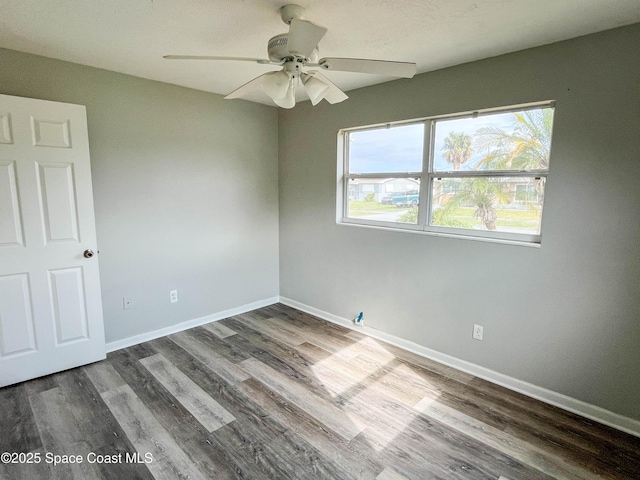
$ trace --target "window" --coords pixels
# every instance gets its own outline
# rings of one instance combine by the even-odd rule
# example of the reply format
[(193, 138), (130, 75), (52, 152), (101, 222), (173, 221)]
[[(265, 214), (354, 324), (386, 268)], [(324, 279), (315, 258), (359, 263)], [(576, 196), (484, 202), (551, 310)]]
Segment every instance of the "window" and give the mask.
[(397, 228), (441, 234), (536, 243), (541, 242), (541, 226), (546, 180), (548, 175), (554, 110), (553, 102), (491, 110), (353, 129), (342, 130), (339, 134), (342, 145), (339, 186), (339, 222)]

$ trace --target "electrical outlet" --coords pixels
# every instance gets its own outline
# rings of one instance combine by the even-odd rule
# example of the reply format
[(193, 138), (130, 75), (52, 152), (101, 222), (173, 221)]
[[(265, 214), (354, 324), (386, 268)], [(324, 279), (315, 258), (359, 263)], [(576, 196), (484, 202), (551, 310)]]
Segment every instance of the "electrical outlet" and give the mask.
[(178, 302), (178, 294), (177, 290), (174, 290), (170, 291), (170, 301), (171, 303), (175, 303)]
[(133, 308), (133, 302), (131, 298), (132, 297), (123, 297), (123, 309), (125, 310)]
[(477, 340), (483, 340), (483, 326), (475, 324), (474, 323), (473, 332), (473, 338)]

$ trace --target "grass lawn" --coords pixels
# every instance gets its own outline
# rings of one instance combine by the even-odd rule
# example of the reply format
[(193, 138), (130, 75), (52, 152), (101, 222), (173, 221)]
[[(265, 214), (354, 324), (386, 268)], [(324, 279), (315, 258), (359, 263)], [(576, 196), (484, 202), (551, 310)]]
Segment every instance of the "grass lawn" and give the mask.
[(402, 209), (394, 205), (387, 205), (376, 202), (356, 201), (349, 201), (349, 217), (356, 217), (377, 214), (377, 213), (392, 212), (402, 213)]
[[(540, 213), (538, 210), (532, 209), (519, 210), (509, 209), (496, 209), (499, 219), (526, 219), (538, 221)], [(475, 210), (475, 207), (466, 207), (453, 210), (451, 215), (463, 217), (472, 217)]]
[[(539, 222), (539, 211), (532, 209), (519, 210), (511, 209), (497, 209), (498, 217), (496, 221), (496, 227), (500, 227), (537, 230)], [(394, 205), (387, 205), (376, 202), (356, 201), (349, 201), (349, 217), (359, 217), (381, 213), (390, 212), (395, 212), (401, 214), (407, 211), (407, 208), (399, 208)], [(475, 209), (474, 207), (462, 207), (450, 212), (449, 218), (457, 220), (471, 226), (481, 226), (481, 221), (473, 216)]]
[[(497, 209), (498, 217), (495, 224), (498, 228), (502, 227), (524, 229), (537, 230), (539, 222), (539, 212), (532, 209), (523, 210), (501, 209)], [(449, 218), (455, 219), (473, 226), (481, 226), (481, 221), (473, 216), (475, 208), (471, 207), (459, 208), (451, 212)]]

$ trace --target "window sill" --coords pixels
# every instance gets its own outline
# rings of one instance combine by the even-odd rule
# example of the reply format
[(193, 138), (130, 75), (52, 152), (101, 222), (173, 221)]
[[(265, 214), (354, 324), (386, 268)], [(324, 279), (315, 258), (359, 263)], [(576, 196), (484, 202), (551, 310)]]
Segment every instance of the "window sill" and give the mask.
[(463, 234), (428, 231), (417, 228), (397, 227), (385, 225), (375, 225), (368, 223), (365, 224), (351, 221), (347, 220), (337, 221), (336, 224), (342, 226), (364, 228), (403, 233), (424, 235), (431, 236), (483, 242), (527, 247), (540, 248), (541, 244), (536, 242), (498, 238), (485, 237)]

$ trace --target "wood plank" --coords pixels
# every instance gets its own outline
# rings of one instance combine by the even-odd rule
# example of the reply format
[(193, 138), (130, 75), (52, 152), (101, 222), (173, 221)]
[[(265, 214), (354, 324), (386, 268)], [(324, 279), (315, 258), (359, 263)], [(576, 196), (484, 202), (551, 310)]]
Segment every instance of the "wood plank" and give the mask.
[[(64, 478), (60, 469), (42, 460), (40, 463), (23, 464), (17, 463), (5, 464), (0, 461), (0, 479), (13, 480), (43, 480), (60, 479)], [(32, 452), (39, 454), (41, 459), (44, 459), (45, 451), (42, 447)]]
[[(498, 429), (505, 429), (511, 420), (508, 416), (501, 415), (501, 411), (496, 409), (496, 402), (485, 401), (481, 396), (469, 395), (468, 386), (457, 381), (415, 364), (397, 358), (381, 360), (372, 357), (365, 353), (351, 362), (354, 363), (370, 363), (372, 368), (376, 367), (382, 371), (387, 371), (391, 374), (386, 378), (393, 386), (406, 394), (421, 395), (438, 400)], [(416, 398), (407, 397), (404, 404)], [(398, 399), (402, 400), (402, 396), (394, 395)]]
[(350, 389), (339, 393), (344, 398), (349, 398), (349, 390), (353, 390), (355, 395), (361, 389), (357, 387), (357, 383), (365, 387), (385, 394), (410, 407), (416, 404), (420, 399), (426, 395), (428, 388), (420, 383), (420, 378), (412, 375), (408, 368), (402, 364), (393, 360), (386, 364), (380, 364), (360, 355), (345, 363), (337, 357), (330, 357), (318, 363), (311, 367), (318, 379), (324, 382), (328, 382), (335, 378), (336, 371), (342, 376), (348, 378), (351, 385)]
[(374, 479), (382, 467), (369, 449), (357, 449), (348, 441), (327, 429), (325, 425), (318, 421), (295, 405), (287, 401), (260, 382), (252, 378), (238, 385), (239, 389), (268, 412), (271, 417), (308, 442), (330, 459), (348, 474), (359, 480)]
[[(335, 364), (335, 368), (325, 368), (322, 364), (318, 363), (311, 365), (303, 356), (292, 353), (290, 348), (283, 346), (271, 338), (267, 337), (234, 319), (228, 319), (240, 335), (230, 340), (239, 348), (249, 352), (254, 357), (284, 374), (292, 380), (299, 383), (312, 392), (335, 405), (339, 404), (338, 395), (345, 399), (359, 395), (362, 390), (370, 387), (382, 392), (388, 387), (383, 380), (377, 384), (375, 378), (366, 376), (370, 373), (365, 370), (355, 374), (349, 375), (353, 361), (345, 362), (332, 356), (330, 361)], [(433, 398), (438, 398), (446, 388), (463, 389), (464, 385), (418, 366), (406, 364), (393, 359), (402, 369), (411, 369), (421, 379), (426, 380), (420, 385), (427, 386)], [(253, 345), (257, 345), (268, 350), (271, 354), (246, 344), (245, 339), (249, 339)], [(407, 403), (415, 403), (417, 396), (406, 400)], [(320, 351), (319, 347), (306, 344), (310, 349)], [(294, 351), (299, 354), (301, 346), (297, 346)], [(494, 418), (488, 417), (491, 422), (495, 423)], [(370, 383), (365, 384), (359, 382), (364, 380)]]
[[(162, 425), (174, 438), (183, 440), (192, 437), (199, 432), (207, 432), (204, 428), (155, 378), (127, 348), (109, 354), (109, 362), (116, 373), (115, 381), (106, 391), (111, 391), (117, 388), (120, 381), (118, 377), (125, 381), (123, 385), (129, 385)], [(102, 378), (102, 382), (108, 382), (110, 378)], [(92, 377), (92, 382), (96, 382)]]
[[(109, 355), (109, 361), (117, 371), (151, 412), (158, 421), (179, 445), (189, 445), (185, 452), (207, 477), (222, 480), (236, 478), (235, 466), (226, 459), (223, 449), (211, 439), (211, 434), (180, 404), (174, 398), (155, 378), (142, 364), (129, 353), (128, 348)], [(206, 371), (203, 375), (213, 377), (208, 370), (203, 368), (201, 363), (191, 357), (183, 350), (165, 337), (149, 343), (149, 348), (157, 342), (165, 343), (193, 360), (196, 369)], [(153, 351), (158, 354), (154, 346)]]
[(350, 440), (363, 430), (363, 426), (355, 424), (347, 415), (330, 403), (309, 393), (301, 386), (275, 370), (255, 359), (251, 358), (240, 363), (243, 369), (259, 381), (322, 423), (334, 432), (346, 440)]
[(309, 327), (302, 323), (296, 323), (288, 322), (280, 318), (274, 317), (267, 320), (272, 326), (272, 328), (287, 329), (296, 333), (301, 340), (298, 344), (306, 342), (312, 343), (348, 361), (361, 353), (353, 348), (357, 342), (347, 336), (340, 333), (336, 333), (320, 325), (313, 327)]
[(284, 375), (292, 381), (298, 383), (312, 394), (334, 405), (339, 405), (338, 395), (357, 395), (358, 391), (366, 387), (353, 378), (343, 374), (342, 369), (328, 370), (322, 370), (322, 378), (316, 366), (306, 360), (296, 347), (287, 346), (268, 336), (242, 323), (236, 318), (226, 320), (239, 332), (237, 336), (227, 340), (241, 349), (250, 353), (252, 357), (258, 360)]
[(376, 478), (376, 480), (409, 480), (408, 478), (396, 472), (396, 471), (389, 467), (386, 467)]
[[(240, 336), (247, 338), (272, 352), (280, 360), (276, 362), (265, 359), (263, 354), (252, 353), (252, 355), (295, 380), (299, 380), (301, 375), (305, 376), (304, 382), (318, 392), (319, 386), (334, 397), (339, 395), (346, 399), (358, 395), (361, 390), (368, 388), (385, 393), (409, 406), (413, 405), (429, 392), (436, 398), (442, 394), (441, 390), (434, 390), (431, 384), (405, 364), (392, 359), (389, 366), (360, 355), (346, 362), (342, 358), (329, 354), (320, 348), (308, 343), (297, 346), (296, 351), (301, 355), (293, 355), (289, 350), (277, 347), (273, 342), (265, 342), (262, 337), (249, 331), (243, 324)], [(441, 382), (451, 381), (429, 371), (428, 375), (439, 378)], [(282, 368), (280, 359), (286, 361), (286, 366)], [(296, 373), (290, 374), (288, 368), (294, 368)], [(320, 392), (319, 396), (332, 401)], [(305, 355), (310, 359), (312, 364), (306, 359)]]
[(435, 361), (380, 340), (378, 340), (356, 331), (352, 331), (345, 336), (357, 342), (353, 348), (356, 349), (361, 353), (368, 353), (373, 357), (381, 355), (383, 359), (389, 356), (402, 361), (405, 361), (414, 365), (419, 366), (461, 383), (466, 384), (475, 378), (473, 375), (469, 374)]
[(261, 312), (267, 312), (267, 318), (272, 317), (277, 317), (295, 324), (302, 324), (309, 328), (316, 330), (320, 328), (325, 331), (329, 331), (334, 334), (341, 335), (345, 335), (353, 330), (344, 326), (321, 319), (315, 316), (288, 306), (281, 303), (277, 303), (263, 308)]
[[(352, 363), (370, 362), (370, 367), (359, 365), (363, 373), (369, 371), (373, 368), (391, 372), (391, 376), (375, 384), (376, 388), (392, 393), (395, 388), (396, 396), (406, 404), (414, 403), (420, 399), (412, 395), (422, 395), (440, 398), (448, 392), (454, 394), (447, 400), (458, 407), (497, 428), (506, 428), (508, 422), (493, 410), (488, 402), (477, 405), (468, 399), (464, 387), (470, 376), (461, 372), (458, 378), (448, 366), (444, 372), (450, 376), (444, 376), (433, 370), (440, 371), (443, 366), (437, 363), (436, 367), (426, 361), (432, 370), (408, 361), (416, 355), (408, 353), (402, 359), (386, 350), (388, 345), (366, 337), (362, 337), (366, 340), (352, 344), (349, 348), (351, 352), (342, 360), (334, 354), (327, 355), (325, 350), (310, 343), (305, 343), (296, 347), (296, 351), (309, 363), (316, 364), (324, 359), (342, 367), (323, 372), (322, 384), (334, 395), (341, 394), (345, 396), (359, 393), (363, 385), (352, 384), (348, 390), (340, 376), (350, 372)], [(288, 357), (286, 361), (298, 370), (308, 376), (307, 370), (302, 367), (296, 358)], [(397, 382), (395, 373), (404, 372), (407, 382)], [(270, 351), (280, 358), (284, 358), (283, 352)], [(361, 373), (350, 377), (364, 381)], [(374, 385), (375, 379), (370, 377), (368, 386)], [(318, 369), (313, 367), (313, 374), (318, 373)], [(463, 381), (454, 380), (450, 377), (455, 377)], [(380, 376), (385, 372), (379, 371)], [(362, 358), (360, 362), (355, 358)]]
[(205, 329), (222, 339), (236, 334), (236, 332), (229, 328), (218, 322), (214, 322), (201, 326)]
[[(227, 343), (234, 345), (237, 349), (248, 352), (250, 357), (258, 357), (266, 352), (272, 354), (274, 360), (281, 363), (285, 368), (287, 363), (283, 363), (285, 357), (298, 356), (296, 346), (292, 345), (298, 341), (287, 343), (282, 341), (260, 329), (260, 324), (253, 326), (244, 321), (238, 317), (233, 317), (225, 320), (226, 324), (229, 325), (237, 331), (239, 335), (226, 339)], [(266, 320), (261, 323), (265, 324)]]
[(534, 399), (476, 377), (467, 387), (467, 396), (479, 397), (504, 409), (504, 413), (510, 420), (507, 430), (522, 439), (534, 441), (536, 437), (540, 443), (546, 442), (552, 444), (552, 448), (568, 445), (572, 451), (576, 446), (591, 453), (594, 458), (624, 461), (624, 457), (631, 457), (635, 467), (640, 464), (640, 438), (629, 435), (591, 420)]
[[(274, 339), (241, 323), (236, 319), (232, 319), (234, 327), (240, 334), (225, 340), (239, 348), (249, 353), (251, 357), (256, 359), (285, 375), (292, 381), (298, 383), (315, 395), (330, 402), (334, 402), (337, 391), (332, 390), (332, 386), (323, 383), (318, 380), (310, 365), (298, 352), (296, 347), (292, 347), (282, 344)], [(352, 384), (343, 383), (340, 391), (349, 388)], [(342, 377), (337, 376), (336, 381), (343, 381)]]
[(121, 385), (101, 394), (103, 399), (118, 421), (137, 452), (142, 455), (151, 454), (154, 460), (146, 465), (156, 480), (182, 478), (189, 478), (195, 480), (207, 479), (204, 474), (198, 469), (163, 427), (159, 423), (142, 401), (138, 398), (129, 385)]
[(278, 319), (273, 318), (267, 319), (257, 318), (248, 314), (241, 314), (233, 317), (233, 319), (237, 320), (259, 332), (261, 332), (286, 345), (292, 346), (296, 346), (307, 341), (301, 334), (299, 330), (285, 322), (278, 322)]
[(265, 307), (261, 308), (260, 308), (244, 313), (247, 313), (257, 318), (261, 318), (266, 319), (271, 317), (272, 315), (267, 311)]
[(28, 396), (37, 394), (50, 389), (57, 387), (54, 374), (26, 381), (21, 385), (23, 385)]
[(515, 437), (489, 426), (432, 399), (425, 398), (414, 407), (416, 411), (435, 419), (457, 430), (474, 439), (500, 451), (544, 473), (559, 479), (576, 480), (587, 480), (600, 479), (601, 477), (575, 464), (570, 463), (563, 459), (558, 457), (535, 446), (519, 440)]
[(310, 392), (328, 401), (333, 401), (335, 394), (330, 387), (318, 381), (309, 363), (298, 353), (297, 349), (280, 343), (274, 339), (243, 324), (237, 320), (233, 320), (235, 327), (239, 332), (239, 334), (226, 340), (237, 348), (247, 352), (254, 358), (285, 375), (292, 381), (298, 383)]
[[(110, 456), (121, 454), (123, 459), (128, 454), (135, 453), (135, 449), (103, 400), (94, 385), (89, 379), (84, 368), (78, 368), (57, 374), (57, 382), (63, 394), (68, 407), (84, 440), (94, 453)], [(152, 475), (144, 464), (123, 462), (116, 464), (97, 463), (101, 478), (117, 480), (123, 478), (153, 480)], [(112, 377), (117, 374), (112, 370), (108, 375)], [(114, 383), (118, 384), (118, 378)]]
[(332, 353), (308, 342), (304, 342), (303, 344), (296, 346), (296, 350), (304, 359), (308, 363), (313, 365), (322, 361), (330, 357), (332, 357)]
[(0, 415), (0, 452), (29, 452), (34, 451), (42, 447), (40, 436), (28, 400), (27, 393), (23, 384), (18, 384), (0, 389), (0, 404), (2, 411)]
[(125, 461), (128, 455), (135, 455), (136, 450), (123, 432), (120, 441), (112, 444), (108, 444), (94, 450), (95, 456), (106, 456), (123, 459), (121, 462), (107, 463), (102, 463), (98, 464), (101, 474), (102, 480), (156, 480), (144, 463), (130, 462)]
[(542, 480), (550, 477), (516, 461), (503, 453), (471, 439), (457, 431), (420, 415), (411, 408), (405, 407), (382, 393), (366, 389), (353, 399), (343, 404), (342, 408), (350, 417), (362, 420), (367, 426), (360, 435), (353, 440), (361, 444), (368, 445), (378, 453), (386, 464), (392, 466), (405, 476), (420, 478), (420, 472), (428, 472), (436, 478), (456, 479), (496, 478), (499, 473), (513, 473), (516, 478), (521, 478)]
[(208, 435), (207, 441), (220, 448), (227, 461), (227, 465), (232, 465), (234, 470), (242, 472), (243, 478), (300, 478), (350, 478), (338, 469), (316, 449), (293, 432), (289, 432), (266, 411), (239, 389), (240, 385), (232, 386), (201, 368), (200, 363), (170, 341), (164, 339), (152, 342), (155, 348), (174, 364), (178, 366), (236, 417), (235, 421)]
[[(354, 448), (362, 449), (367, 448), (374, 450), (380, 461), (387, 465), (392, 465), (396, 472), (409, 479), (418, 479), (427, 478), (435, 480), (470, 480), (475, 478), (490, 478), (468, 468), (463, 457), (457, 459), (453, 459), (449, 462), (431, 454), (434, 448), (429, 444), (424, 443), (421, 448), (417, 449), (407, 445), (403, 438), (391, 431), (385, 436), (366, 428), (361, 434), (352, 441)], [(466, 474), (467, 478), (459, 474)]]
[[(208, 346), (208, 348), (216, 352), (216, 354), (223, 357), (233, 363), (237, 363), (250, 357), (247, 353), (232, 346), (227, 340), (232, 339), (236, 335), (221, 339), (203, 327), (197, 327), (183, 332), (184, 334), (189, 335)], [(217, 323), (224, 322), (223, 320)]]
[(228, 360), (224, 357), (216, 353), (210, 344), (201, 341), (197, 338), (184, 332), (181, 332), (167, 337), (184, 349), (201, 362), (212, 371), (231, 384), (235, 384), (243, 381), (250, 377), (248, 374), (234, 363)]
[(235, 420), (234, 416), (208, 395), (194, 382), (185, 374), (169, 362), (160, 354), (155, 355), (139, 360), (156, 378), (208, 431), (212, 432), (225, 425)]
[(86, 374), (90, 379), (97, 391), (101, 394), (126, 384), (126, 381), (119, 375), (108, 361), (102, 361), (83, 367)]
[[(86, 442), (79, 429), (61, 389), (57, 387), (28, 397), (42, 441), (44, 451), (59, 455), (80, 455), (85, 459), (91, 448)], [(97, 465), (83, 461), (79, 463), (63, 463), (52, 467), (51, 472), (55, 477), (66, 478), (100, 479), (101, 475)]]
[[(366, 354), (375, 359), (382, 361), (394, 359), (422, 367), (446, 377), (464, 384), (471, 382), (474, 376), (400, 348), (383, 341), (372, 338), (357, 331), (347, 329), (347, 333), (341, 334), (319, 330), (317, 326), (327, 322), (318, 319), (311, 323), (294, 322), (275, 317), (267, 321), (283, 328), (288, 324), (290, 328), (308, 342), (347, 359), (354, 358), (359, 355)], [(315, 329), (308, 328), (309, 325), (316, 325)], [(302, 318), (298, 316), (294, 318)]]

